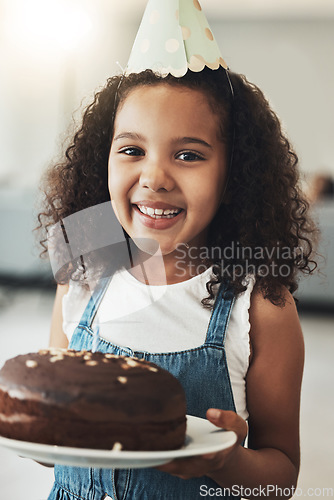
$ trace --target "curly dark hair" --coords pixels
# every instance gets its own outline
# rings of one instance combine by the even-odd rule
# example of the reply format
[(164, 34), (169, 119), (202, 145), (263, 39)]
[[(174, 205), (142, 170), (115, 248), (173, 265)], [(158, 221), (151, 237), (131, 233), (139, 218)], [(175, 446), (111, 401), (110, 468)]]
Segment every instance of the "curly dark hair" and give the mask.
[[(66, 153), (63, 161), (50, 168), (45, 175), (43, 188), (45, 195), (44, 210), (38, 215), (39, 229), (45, 230), (41, 243), (45, 252), (47, 248), (46, 234), (50, 226), (81, 210), (110, 200), (108, 188), (108, 160), (113, 134), (114, 119), (119, 105), (134, 88), (141, 85), (155, 85), (160, 84), (182, 86), (204, 92), (214, 112), (219, 114), (221, 138), (227, 143), (230, 160), (230, 166), (225, 197), (209, 227), (208, 247), (210, 251), (204, 260), (213, 266), (213, 275), (207, 286), (209, 296), (201, 302), (209, 307), (215, 295), (216, 284), (227, 278), (236, 295), (246, 289), (246, 276), (253, 274), (258, 288), (273, 304), (284, 306), (284, 286), (292, 293), (298, 288), (298, 272), (311, 273), (317, 265), (313, 258), (313, 237), (316, 232), (312, 221), (308, 214), (308, 204), (299, 186), (298, 158), (282, 131), (279, 119), (270, 106), (261, 90), (241, 75), (223, 70), (212, 71), (206, 68), (202, 72), (194, 73), (190, 71), (181, 79), (170, 75), (164, 78), (148, 70), (138, 74), (115, 76), (109, 79), (105, 87), (95, 95), (93, 102), (85, 110), (82, 123)], [(78, 266), (78, 262), (72, 262), (61, 281), (67, 282)]]

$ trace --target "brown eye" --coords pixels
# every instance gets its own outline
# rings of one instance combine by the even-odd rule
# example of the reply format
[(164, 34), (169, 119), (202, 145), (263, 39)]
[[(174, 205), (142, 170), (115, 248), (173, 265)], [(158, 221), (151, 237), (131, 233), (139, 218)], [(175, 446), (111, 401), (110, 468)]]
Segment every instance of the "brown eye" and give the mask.
[(185, 152), (183, 152), (178, 154), (177, 157), (179, 159), (186, 162), (191, 162), (200, 161), (204, 160), (203, 156), (202, 156), (197, 153), (189, 151)]
[(128, 156), (143, 156), (144, 154), (144, 153), (141, 149), (134, 147), (126, 147), (128, 148), (124, 148), (118, 152), (121, 154), (124, 154)]

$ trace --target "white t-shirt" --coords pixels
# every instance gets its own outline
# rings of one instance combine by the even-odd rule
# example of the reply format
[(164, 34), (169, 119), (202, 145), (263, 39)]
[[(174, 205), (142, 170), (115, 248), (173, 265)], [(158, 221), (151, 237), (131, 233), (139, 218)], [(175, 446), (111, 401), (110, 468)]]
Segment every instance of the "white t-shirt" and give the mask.
[[(116, 273), (113, 277), (103, 298), (93, 323), (93, 329), (99, 326), (100, 336), (113, 344), (135, 350), (155, 353), (174, 352), (195, 348), (204, 344), (211, 314), (210, 310), (201, 306), (201, 300), (208, 295), (205, 284), (210, 280), (211, 268), (202, 273), (184, 282), (162, 286), (145, 285), (132, 276), (128, 271), (124, 270)], [(249, 315), (250, 297), (254, 284), (253, 278), (249, 277), (247, 281), (247, 290), (238, 296), (233, 307), (226, 333), (225, 347), (228, 366), (237, 413), (247, 420), (245, 379), (249, 364), (250, 347), (249, 340)], [(76, 282), (71, 281), (68, 292), (63, 299), (63, 329), (69, 340), (78, 324), (90, 297), (91, 292)]]

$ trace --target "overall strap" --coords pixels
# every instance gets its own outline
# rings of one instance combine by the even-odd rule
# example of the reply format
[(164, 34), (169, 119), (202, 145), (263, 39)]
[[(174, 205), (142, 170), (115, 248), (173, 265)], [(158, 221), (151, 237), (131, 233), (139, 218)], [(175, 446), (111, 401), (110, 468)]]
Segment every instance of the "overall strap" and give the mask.
[(111, 280), (111, 277), (102, 277), (98, 282), (85, 309), (78, 326), (89, 327), (90, 329), (93, 322), (101, 302)]
[(209, 323), (205, 345), (208, 345), (220, 347), (224, 347), (226, 332), (228, 325), (233, 306), (235, 302), (235, 297), (233, 291), (228, 289), (228, 282), (222, 282), (219, 289)]

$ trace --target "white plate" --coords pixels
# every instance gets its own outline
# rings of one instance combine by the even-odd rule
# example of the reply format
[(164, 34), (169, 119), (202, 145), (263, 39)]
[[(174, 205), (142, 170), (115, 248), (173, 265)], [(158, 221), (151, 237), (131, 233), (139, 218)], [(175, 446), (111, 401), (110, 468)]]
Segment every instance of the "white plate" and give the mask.
[(68, 447), (27, 442), (0, 437), (0, 446), (10, 449), (20, 456), (44, 463), (86, 467), (105, 468), (143, 468), (161, 465), (174, 459), (216, 452), (232, 446), (236, 441), (236, 434), (231, 431), (226, 431), (215, 426), (207, 420), (187, 415), (187, 429), (185, 445), (181, 449), (165, 451), (115, 451)]

